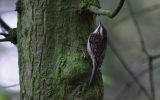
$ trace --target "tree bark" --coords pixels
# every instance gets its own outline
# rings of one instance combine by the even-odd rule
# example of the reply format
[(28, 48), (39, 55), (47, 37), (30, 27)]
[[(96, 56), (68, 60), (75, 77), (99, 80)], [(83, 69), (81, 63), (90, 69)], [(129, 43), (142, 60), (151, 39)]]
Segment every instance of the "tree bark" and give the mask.
[(17, 44), (19, 56), (19, 63), (20, 85), (21, 89), (20, 94), (20, 99), (23, 100), (103, 100), (103, 86), (102, 79), (100, 70), (92, 86), (88, 86), (88, 84), (92, 69), (92, 65), (91, 60), (86, 51), (86, 45), (89, 34), (95, 27), (95, 15), (80, 7), (87, 4), (91, 5), (99, 6), (99, 0), (19, 0), (17, 4), (19, 4), (20, 8), (18, 8), (18, 23), (17, 32), (18, 30), (17, 39), (18, 44)]

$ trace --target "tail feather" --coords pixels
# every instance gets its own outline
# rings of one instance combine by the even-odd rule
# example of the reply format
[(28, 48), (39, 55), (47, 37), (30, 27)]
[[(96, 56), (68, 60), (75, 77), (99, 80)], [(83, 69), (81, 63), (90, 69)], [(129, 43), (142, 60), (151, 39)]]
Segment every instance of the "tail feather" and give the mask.
[(93, 61), (93, 65), (91, 77), (90, 76), (89, 86), (92, 84), (95, 79), (97, 73), (98, 67), (98, 63), (95, 61)]

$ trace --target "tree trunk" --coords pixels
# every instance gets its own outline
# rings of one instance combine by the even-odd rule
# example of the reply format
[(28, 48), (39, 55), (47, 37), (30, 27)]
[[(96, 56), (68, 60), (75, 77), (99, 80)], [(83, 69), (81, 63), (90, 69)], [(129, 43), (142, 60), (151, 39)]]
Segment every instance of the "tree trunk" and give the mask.
[(21, 89), (20, 94), (20, 99), (23, 100), (103, 100), (103, 85), (101, 75), (99, 71), (93, 86), (88, 86), (88, 84), (92, 69), (92, 65), (91, 60), (86, 51), (86, 45), (89, 34), (95, 27), (95, 15), (84, 9), (86, 8), (81, 8), (81, 6), (88, 4), (99, 6), (98, 0), (19, 0), (18, 3), (21, 8), (17, 10), (19, 11), (18, 21), (18, 28), (17, 26), (18, 34), (18, 43), (19, 63), (20, 85)]

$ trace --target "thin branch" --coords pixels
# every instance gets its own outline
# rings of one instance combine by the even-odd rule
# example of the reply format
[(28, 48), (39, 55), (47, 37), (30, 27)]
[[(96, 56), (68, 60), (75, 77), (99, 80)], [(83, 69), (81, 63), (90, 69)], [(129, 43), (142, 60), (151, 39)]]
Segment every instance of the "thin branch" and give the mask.
[(2, 33), (0, 33), (0, 35), (5, 36), (5, 38), (1, 39), (0, 38), (0, 42), (4, 42), (9, 41), (14, 44), (17, 44), (17, 33), (16, 28), (14, 28), (10, 30), (8, 34)]
[[(149, 70), (149, 69), (146, 69), (144, 70), (135, 77), (139, 78), (141, 77), (150, 71)], [(159, 66), (155, 66), (157, 67), (154, 67), (154, 71), (155, 70), (159, 68), (160, 68)], [(130, 82), (130, 83), (134, 83), (132, 82), (134, 81)]]
[(102, 15), (110, 17), (112, 14), (109, 10), (107, 10), (101, 9), (95, 6), (92, 6), (92, 5), (87, 8), (87, 9), (92, 12), (98, 15)]
[(111, 14), (110, 18), (114, 18), (119, 12), (121, 9), (125, 1), (126, 0), (120, 0), (119, 4), (112, 14)]
[[(128, 82), (124, 85), (120, 87), (122, 87), (121, 90), (120, 89), (117, 95), (117, 97), (116, 95), (114, 100), (120, 100), (120, 99), (122, 96), (127, 90), (129, 88), (133, 85), (135, 81), (133, 80)], [(144, 75), (149, 72), (149, 69), (146, 69), (144, 70), (140, 73), (137, 75), (136, 74), (137, 79), (138, 79)], [(154, 67), (154, 70), (158, 69), (159, 68), (160, 68), (159, 66), (155, 66), (157, 67)], [(140, 90), (142, 89), (140, 88), (139, 88)]]
[(0, 39), (0, 42), (8, 42), (11, 41), (6, 38), (2, 39)]
[(19, 86), (19, 83), (11, 85), (7, 86), (1, 87), (0, 88), (10, 88)]
[(125, 1), (126, 0), (120, 0), (120, 1), (116, 9), (112, 12), (109, 10), (107, 10), (101, 9), (95, 6), (92, 6), (92, 5), (87, 8), (88, 10), (94, 13), (99, 15), (103, 15), (109, 17), (110, 18), (114, 18), (120, 11), (123, 6), (123, 5)]
[(148, 52), (146, 48), (145, 42), (141, 31), (140, 26), (137, 20), (134, 12), (132, 8), (130, 3), (129, 2), (128, 0), (127, 2), (128, 8), (129, 10), (134, 23), (137, 29), (138, 34), (140, 38), (140, 42), (142, 47), (142, 51), (146, 54), (148, 62), (150, 63), (148, 63), (149, 69), (149, 75), (150, 83), (151, 91), (152, 99), (150, 100), (155, 100), (155, 92), (154, 81), (153, 70), (153, 66), (152, 62), (153, 60), (149, 53)]
[(9, 35), (5, 33), (0, 33), (0, 35), (4, 36), (5, 38), (1, 39), (0, 38), (0, 42), (8, 42), (10, 40), (7, 38), (6, 37)]
[(126, 84), (124, 85), (123, 85), (121, 89), (120, 89), (118, 93), (114, 98), (113, 100), (121, 100), (122, 95), (132, 86), (130, 84)]
[(160, 54), (158, 55), (156, 55), (152, 56), (153, 61), (154, 60), (160, 58)]
[(0, 35), (3, 35), (1, 36), (7, 37), (7, 34), (5, 33), (0, 33)]
[(114, 47), (109, 39), (108, 38), (108, 43), (110, 46), (112, 50), (117, 57), (124, 67), (125, 69), (133, 79), (139, 87), (139, 89), (140, 87), (148, 99), (152, 99), (151, 98), (148, 92), (144, 87), (138, 80), (138, 79), (134, 74), (129, 68), (128, 66), (120, 55), (117, 51), (115, 47)]
[(147, 58), (149, 59), (149, 65), (148, 63), (149, 69), (149, 74), (150, 82), (151, 90), (152, 100), (156, 100), (155, 95), (155, 88), (154, 79), (154, 75), (153, 62), (152, 64), (153, 60), (152, 57)]
[[(142, 9), (141, 11), (135, 12), (134, 13), (135, 16), (139, 16), (144, 15), (153, 11), (160, 9), (160, 4), (156, 4), (152, 6), (147, 8)], [(125, 21), (130, 18), (130, 15), (127, 15), (125, 16), (119, 20), (117, 22), (116, 20), (116, 24), (115, 22), (112, 26), (114, 26), (114, 27), (120, 23), (124, 22)]]
[(0, 24), (6, 31), (10, 31), (11, 29), (0, 17)]

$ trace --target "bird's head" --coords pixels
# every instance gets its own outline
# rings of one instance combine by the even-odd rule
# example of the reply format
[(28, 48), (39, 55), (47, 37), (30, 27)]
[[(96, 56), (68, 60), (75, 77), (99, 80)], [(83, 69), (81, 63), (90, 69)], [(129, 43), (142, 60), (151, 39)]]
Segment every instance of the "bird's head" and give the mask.
[(103, 25), (102, 25), (100, 21), (99, 24), (97, 28), (96, 28), (92, 34), (99, 34), (103, 37), (106, 38), (107, 36), (107, 32)]

